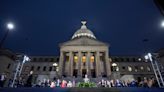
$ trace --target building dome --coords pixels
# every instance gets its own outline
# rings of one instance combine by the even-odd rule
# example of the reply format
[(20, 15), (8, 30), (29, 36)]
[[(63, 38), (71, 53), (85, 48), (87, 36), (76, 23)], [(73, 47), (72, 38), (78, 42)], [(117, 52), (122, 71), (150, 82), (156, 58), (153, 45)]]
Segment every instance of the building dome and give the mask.
[(94, 32), (92, 32), (88, 29), (87, 28), (85, 24), (86, 24), (86, 21), (82, 21), (82, 23), (81, 21), (82, 25), (80, 29), (76, 31), (72, 37), (72, 39), (78, 38), (81, 37), (87, 37), (91, 38), (96, 39), (95, 35), (92, 33)]

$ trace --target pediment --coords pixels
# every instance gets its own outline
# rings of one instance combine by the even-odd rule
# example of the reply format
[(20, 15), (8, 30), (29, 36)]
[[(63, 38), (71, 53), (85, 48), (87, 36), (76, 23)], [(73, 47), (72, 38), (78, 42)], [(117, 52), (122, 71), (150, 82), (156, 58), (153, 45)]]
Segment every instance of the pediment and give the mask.
[(86, 37), (82, 37), (80, 38), (74, 39), (60, 44), (60, 46), (102, 46), (103, 45), (104, 46), (108, 46), (108, 44), (97, 40), (95, 39), (90, 38)]

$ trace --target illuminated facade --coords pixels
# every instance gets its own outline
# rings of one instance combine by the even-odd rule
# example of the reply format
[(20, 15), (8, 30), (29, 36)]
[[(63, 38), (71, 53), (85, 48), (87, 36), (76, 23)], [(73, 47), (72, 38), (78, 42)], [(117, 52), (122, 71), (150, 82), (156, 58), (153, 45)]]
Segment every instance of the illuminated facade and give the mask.
[(76, 31), (72, 37), (72, 39), (68, 41), (61, 44), (60, 45), (60, 55), (59, 68), (59, 72), (60, 76), (67, 77), (83, 77), (86, 75), (87, 75), (92, 78), (103, 77), (101, 76), (108, 77), (111, 75), (110, 66), (110, 64), (108, 52), (109, 45), (103, 42), (97, 40), (95, 36), (86, 26), (86, 21), (82, 21), (82, 25), (80, 29)]
[[(70, 40), (66, 42), (60, 44), (60, 56), (30, 56), (31, 61), (24, 64), (21, 75), (23, 81), (27, 81), (26, 80), (28, 76), (27, 75), (32, 71), (34, 72), (33, 77), (33, 83), (37, 83), (39, 80), (48, 79), (53, 80), (57, 78), (65, 78), (70, 80), (74, 78), (79, 80), (87, 74), (90, 79), (94, 79), (94, 77), (96, 81), (99, 79), (103, 78), (110, 79), (120, 79), (124, 80), (128, 79), (128, 80), (132, 79), (143, 80), (144, 77), (153, 77), (154, 75), (152, 67), (149, 61), (144, 61), (146, 60), (142, 57), (138, 56), (111, 56), (108, 54), (109, 50), (109, 44), (100, 41), (96, 39), (96, 37), (86, 26), (86, 22), (84, 21), (83, 20), (81, 28), (75, 32)], [(17, 54), (12, 52), (8, 50), (0, 50), (0, 74), (5, 74), (6, 76), (6, 86), (7, 84), (8, 80), (13, 78), (13, 74), (16, 68), (17, 62)], [(158, 61), (162, 74), (163, 77), (164, 75), (164, 51), (163, 49), (157, 52), (159, 53)]]

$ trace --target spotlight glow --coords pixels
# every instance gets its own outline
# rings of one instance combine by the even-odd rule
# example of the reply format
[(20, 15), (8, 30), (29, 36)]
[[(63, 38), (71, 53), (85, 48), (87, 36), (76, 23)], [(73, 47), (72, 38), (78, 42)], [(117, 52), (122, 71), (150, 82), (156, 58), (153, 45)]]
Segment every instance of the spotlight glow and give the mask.
[(162, 26), (164, 29), (164, 19), (161, 24), (161, 28)]
[(7, 28), (10, 30), (14, 29), (14, 24), (10, 22), (8, 23), (7, 24)]

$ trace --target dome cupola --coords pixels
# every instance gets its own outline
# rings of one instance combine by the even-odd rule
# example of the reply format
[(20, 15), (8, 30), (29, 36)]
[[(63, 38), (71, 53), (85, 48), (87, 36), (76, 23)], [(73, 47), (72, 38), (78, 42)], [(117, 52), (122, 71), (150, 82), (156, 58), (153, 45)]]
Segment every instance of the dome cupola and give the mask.
[(94, 36), (93, 32), (88, 29), (87, 29), (86, 25), (86, 21), (83, 21), (81, 22), (82, 24), (81, 28), (76, 31), (72, 37), (72, 39), (78, 38), (81, 37), (87, 37), (91, 38), (96, 39), (95, 34)]

